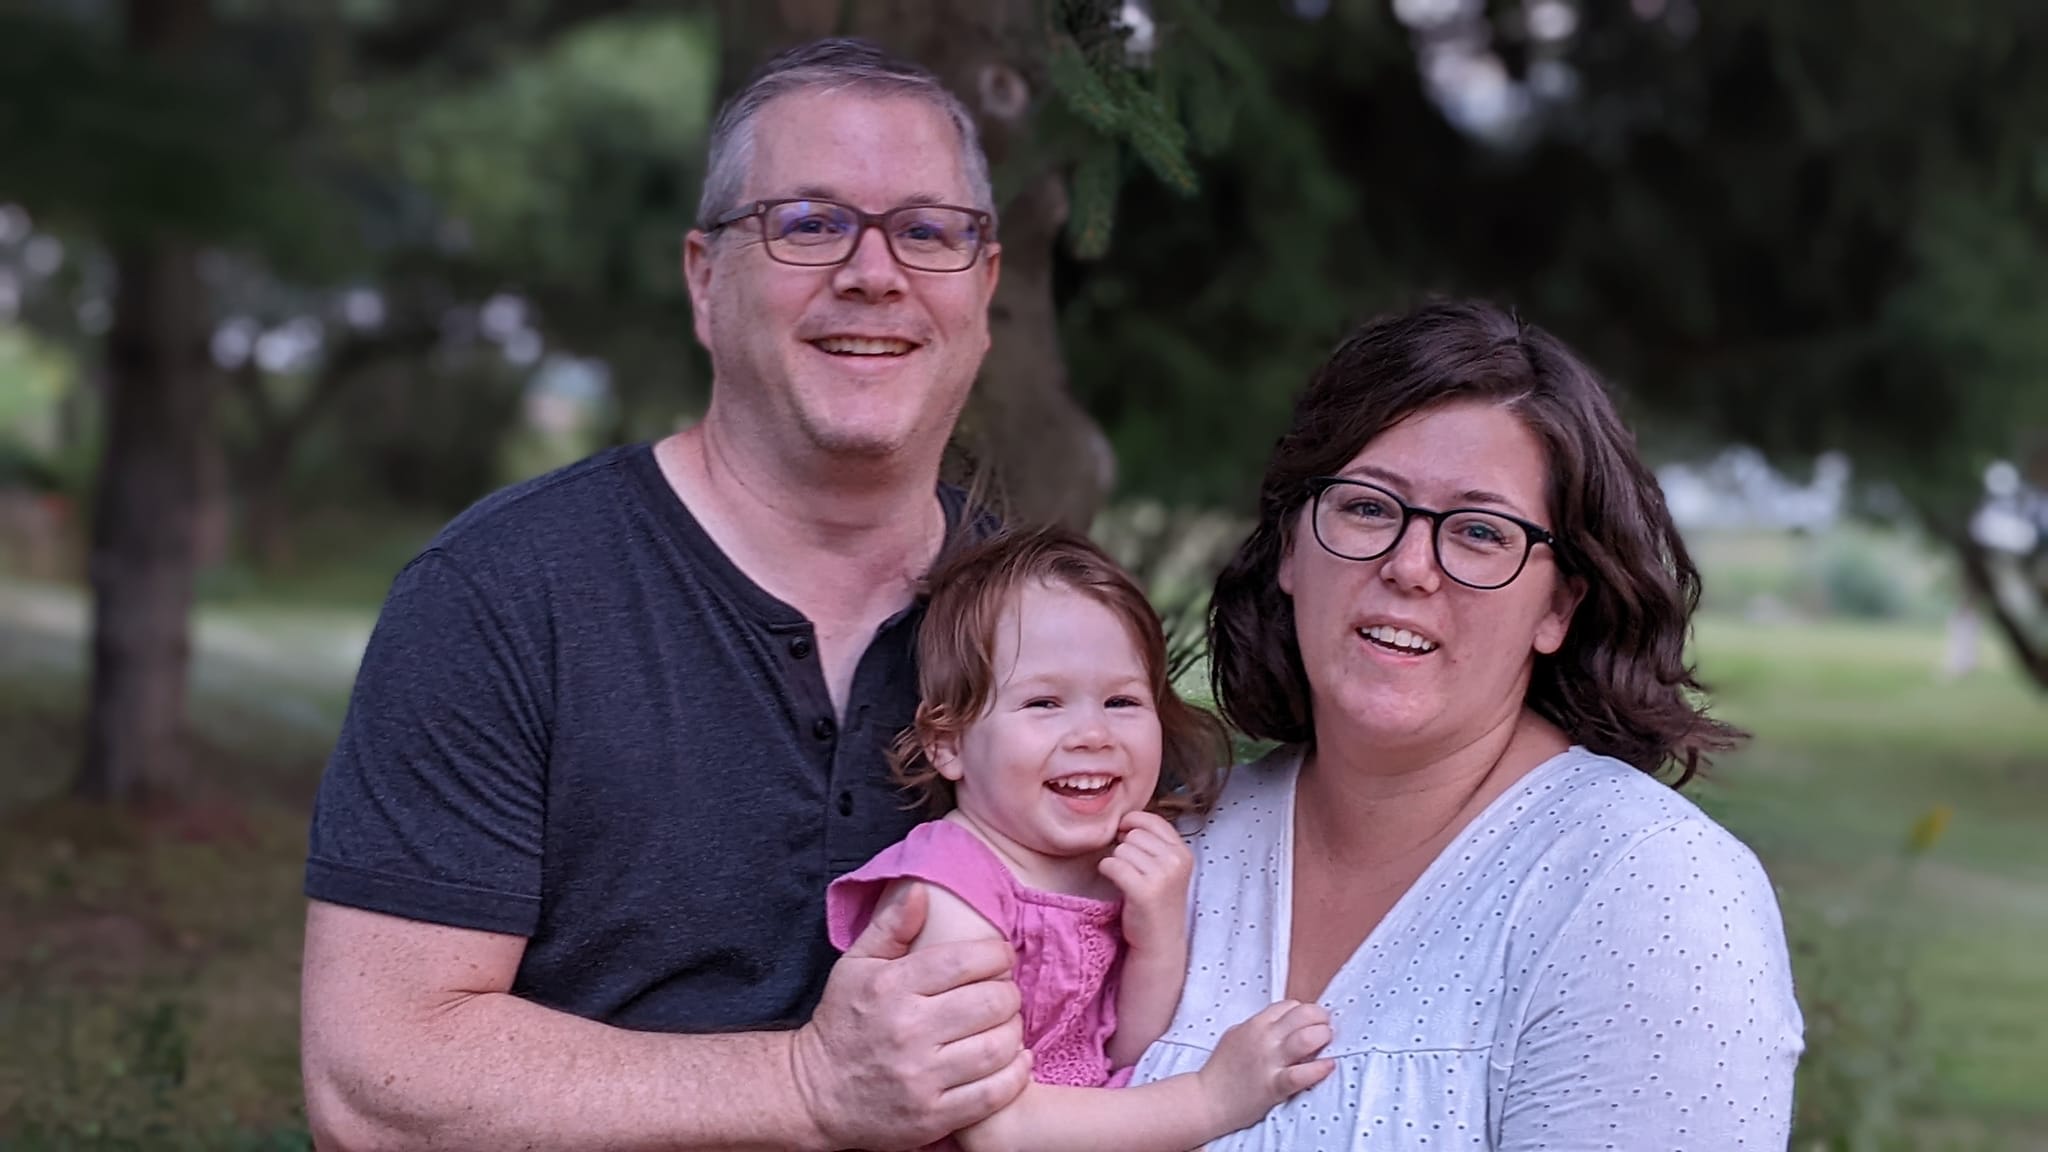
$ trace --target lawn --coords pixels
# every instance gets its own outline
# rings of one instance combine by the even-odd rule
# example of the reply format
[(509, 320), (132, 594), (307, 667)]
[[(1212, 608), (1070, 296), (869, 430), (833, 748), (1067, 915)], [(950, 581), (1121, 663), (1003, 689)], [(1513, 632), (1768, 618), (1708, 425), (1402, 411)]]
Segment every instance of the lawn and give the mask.
[[(23, 1146), (28, 1125), (40, 1125), (45, 1148), (300, 1148), (295, 1045), (296, 982), (305, 809), (369, 618), (362, 612), (211, 607), (202, 614), (193, 714), (204, 770), (198, 802), (178, 811), (113, 819), (55, 800), (77, 755), (81, 608), (69, 591), (0, 584), (0, 1036), (0, 1146)], [(1939, 680), (1940, 631), (1925, 625), (1751, 623), (1711, 617), (1700, 626), (1697, 651), (1724, 715), (1756, 732), (1754, 744), (1723, 762), (1697, 795), (1762, 854), (1785, 895), (1816, 1055), (1839, 1080), (1899, 1103), (1907, 1148), (2048, 1149), (2048, 771), (2048, 705), (2000, 662), (1959, 683)], [(1939, 809), (1949, 814), (1937, 840), (1919, 854), (1905, 847), (1916, 821)]]
[[(1954, 1147), (2048, 1148), (2048, 701), (2026, 686), (2002, 660), (1964, 680), (1946, 681), (1938, 674), (1943, 637), (1938, 629), (1863, 623), (1758, 624), (1709, 618), (1698, 629), (1696, 652), (1723, 715), (1755, 732), (1754, 743), (1724, 765), (1697, 795), (1759, 852), (1781, 886), (1796, 946), (1810, 1039), (1818, 1053), (1840, 1012), (1883, 1004), (1891, 989), (1829, 986), (1845, 971), (1865, 981), (1887, 978), (1894, 963), (1907, 999), (1892, 1021), (1913, 1053), (1860, 1052), (1879, 1082), (1886, 1059), (1916, 1067), (1927, 1083), (1901, 1085), (1902, 1111), (1932, 1131), (1982, 1140)], [(1909, 850), (1914, 825), (1921, 824), (1923, 852)]]

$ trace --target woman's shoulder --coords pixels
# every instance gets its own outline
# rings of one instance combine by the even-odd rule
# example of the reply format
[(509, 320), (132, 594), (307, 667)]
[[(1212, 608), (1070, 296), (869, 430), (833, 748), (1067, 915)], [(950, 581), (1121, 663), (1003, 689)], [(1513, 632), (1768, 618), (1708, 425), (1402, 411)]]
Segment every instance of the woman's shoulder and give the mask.
[(1728, 902), (1767, 906), (1775, 913), (1775, 894), (1754, 852), (1688, 798), (1665, 783), (1621, 761), (1576, 746), (1526, 779), (1505, 820), (1511, 836), (1529, 852), (1525, 873), (1538, 873), (1550, 884), (1577, 889), (1581, 899), (1597, 902), (1619, 898), (1621, 905), (1662, 911), (1667, 904), (1697, 906)]
[(1604, 857), (1633, 851), (1648, 841), (1677, 832), (1680, 839), (1699, 841), (1729, 859), (1754, 859), (1751, 851), (1689, 798), (1665, 782), (1621, 761), (1575, 745), (1531, 774), (1516, 798), (1514, 816), (1544, 823), (1556, 840)]
[(1182, 833), (1199, 833), (1189, 841), (1192, 846), (1201, 838), (1216, 840), (1267, 840), (1278, 833), (1288, 815), (1294, 780), (1301, 763), (1302, 749), (1294, 745), (1281, 745), (1255, 759), (1234, 765), (1227, 773), (1219, 800), (1206, 817), (1180, 825)]

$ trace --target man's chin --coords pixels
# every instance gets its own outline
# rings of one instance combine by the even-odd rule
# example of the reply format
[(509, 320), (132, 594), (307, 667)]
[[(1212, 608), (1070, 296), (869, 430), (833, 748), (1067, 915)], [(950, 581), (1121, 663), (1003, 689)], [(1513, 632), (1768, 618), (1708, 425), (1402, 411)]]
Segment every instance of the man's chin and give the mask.
[(915, 436), (901, 429), (818, 422), (811, 422), (807, 429), (807, 440), (823, 455), (850, 463), (883, 463), (901, 459), (912, 452)]

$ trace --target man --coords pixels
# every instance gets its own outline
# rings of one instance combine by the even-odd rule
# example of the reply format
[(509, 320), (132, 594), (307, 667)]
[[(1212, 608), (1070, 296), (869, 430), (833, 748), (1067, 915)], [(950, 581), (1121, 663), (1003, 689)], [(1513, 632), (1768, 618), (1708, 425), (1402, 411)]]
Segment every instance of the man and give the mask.
[(309, 863), (302, 1041), (309, 1116), (324, 1148), (908, 1148), (980, 1119), (1013, 1099), (1028, 1077), (1006, 947), (950, 946), (906, 955), (924, 920), (921, 902), (891, 908), (835, 966), (823, 932), (823, 886), (900, 836), (912, 819), (886, 781), (883, 751), (915, 707), (913, 585), (963, 519), (960, 494), (936, 484), (942, 450), (989, 343), (986, 314), (1000, 266), (988, 178), (970, 117), (927, 73), (843, 40), (786, 53), (729, 102), (714, 127), (705, 196), (683, 254), (697, 336), (711, 353), (715, 387), (702, 422), (653, 446), (616, 450), (493, 496), (459, 518), (399, 575), (369, 647), (314, 816)]

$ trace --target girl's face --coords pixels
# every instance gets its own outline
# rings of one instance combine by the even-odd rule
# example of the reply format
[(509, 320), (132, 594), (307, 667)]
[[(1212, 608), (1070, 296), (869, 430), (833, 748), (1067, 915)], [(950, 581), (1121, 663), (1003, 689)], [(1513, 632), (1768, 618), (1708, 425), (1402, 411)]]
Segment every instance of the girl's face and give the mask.
[(988, 710), (955, 738), (937, 743), (930, 752), (938, 772), (956, 785), (956, 814), (1006, 859), (1024, 883), (1043, 888), (1072, 890), (1076, 877), (1061, 862), (1082, 859), (1091, 878), (1094, 859), (1115, 843), (1121, 818), (1150, 804), (1160, 771), (1162, 733), (1148, 669), (1128, 626), (1112, 609), (1084, 592), (1033, 581), (1023, 587), (998, 621), (992, 663), (995, 685)]

